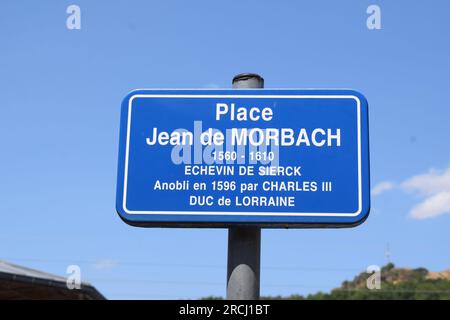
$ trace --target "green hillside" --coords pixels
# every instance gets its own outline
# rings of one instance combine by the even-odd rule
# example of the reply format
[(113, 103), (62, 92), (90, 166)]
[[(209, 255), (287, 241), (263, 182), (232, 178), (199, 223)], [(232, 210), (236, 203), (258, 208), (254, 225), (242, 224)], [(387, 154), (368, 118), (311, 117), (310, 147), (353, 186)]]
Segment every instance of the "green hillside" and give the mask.
[(450, 270), (442, 272), (430, 272), (424, 268), (411, 269), (401, 268), (397, 268), (392, 264), (388, 264), (381, 269), (381, 289), (368, 290), (366, 286), (366, 282), (370, 274), (364, 272), (359, 274), (352, 281), (344, 281), (340, 287), (333, 290), (329, 293), (320, 292), (306, 296), (294, 295), (286, 297), (263, 297), (267, 299), (298, 299), (321, 300), (355, 300), (353, 299), (362, 300), (376, 299), (389, 300), (425, 300), (429, 299), (438, 300), (450, 300)]

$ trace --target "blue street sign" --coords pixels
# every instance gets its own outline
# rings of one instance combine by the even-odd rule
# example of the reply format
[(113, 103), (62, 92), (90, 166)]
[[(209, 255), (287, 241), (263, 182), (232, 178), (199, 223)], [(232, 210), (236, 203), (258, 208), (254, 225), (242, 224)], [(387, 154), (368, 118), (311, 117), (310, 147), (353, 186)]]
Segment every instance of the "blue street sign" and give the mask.
[(252, 225), (266, 227), (306, 227), (353, 226), (365, 221), (370, 208), (368, 106), (363, 94), (350, 90), (302, 90), (237, 89), (231, 90), (136, 90), (127, 95), (122, 102), (116, 208), (121, 218), (129, 224), (150, 227), (225, 227), (235, 225)]

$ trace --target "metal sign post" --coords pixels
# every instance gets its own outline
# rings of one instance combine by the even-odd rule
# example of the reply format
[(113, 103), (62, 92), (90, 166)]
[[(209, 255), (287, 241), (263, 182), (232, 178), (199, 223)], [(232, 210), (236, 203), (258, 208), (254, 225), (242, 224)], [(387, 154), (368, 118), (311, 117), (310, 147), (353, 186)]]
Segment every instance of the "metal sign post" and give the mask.
[(260, 254), (261, 228), (306, 228), (353, 227), (364, 222), (370, 212), (370, 190), (368, 104), (364, 96), (357, 91), (345, 89), (264, 89), (264, 78), (254, 74), (241, 74), (233, 78), (233, 89), (141, 89), (130, 92), (122, 101), (116, 201), (116, 208), (120, 217), (130, 225), (141, 227), (228, 228), (227, 299), (258, 299), (260, 287)]
[[(260, 291), (260, 257), (261, 235), (261, 229), (257, 227), (232, 227), (228, 229), (228, 252), (227, 275), (227, 299), (232, 300), (255, 300), (259, 299)], [(241, 74), (233, 77), (233, 88), (264, 88), (264, 80), (261, 76), (254, 74)]]

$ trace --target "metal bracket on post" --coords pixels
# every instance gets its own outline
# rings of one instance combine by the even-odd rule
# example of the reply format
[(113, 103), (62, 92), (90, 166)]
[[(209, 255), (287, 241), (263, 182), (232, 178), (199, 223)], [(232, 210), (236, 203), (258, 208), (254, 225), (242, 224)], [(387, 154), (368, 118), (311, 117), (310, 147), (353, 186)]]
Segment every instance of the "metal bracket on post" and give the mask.
[[(260, 258), (261, 236), (261, 228), (257, 227), (230, 227), (228, 231), (228, 252), (227, 275), (227, 300), (258, 300), (260, 293)], [(264, 79), (260, 76), (256, 74), (239, 74), (233, 78), (233, 88), (264, 88)]]

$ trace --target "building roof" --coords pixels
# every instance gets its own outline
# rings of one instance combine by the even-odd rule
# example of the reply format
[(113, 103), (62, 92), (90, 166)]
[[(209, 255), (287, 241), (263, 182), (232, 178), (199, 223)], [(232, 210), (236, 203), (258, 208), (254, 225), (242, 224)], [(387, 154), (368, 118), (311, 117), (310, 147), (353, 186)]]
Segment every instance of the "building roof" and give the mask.
[(104, 300), (105, 298), (95, 287), (88, 283), (83, 282), (80, 289), (69, 290), (66, 284), (67, 278), (33, 269), (17, 265), (4, 261), (0, 261), (0, 300), (9, 299), (66, 299), (70, 300), (74, 299), (79, 300)]

